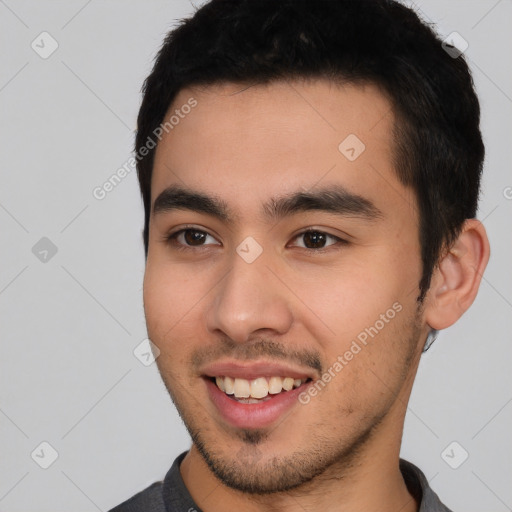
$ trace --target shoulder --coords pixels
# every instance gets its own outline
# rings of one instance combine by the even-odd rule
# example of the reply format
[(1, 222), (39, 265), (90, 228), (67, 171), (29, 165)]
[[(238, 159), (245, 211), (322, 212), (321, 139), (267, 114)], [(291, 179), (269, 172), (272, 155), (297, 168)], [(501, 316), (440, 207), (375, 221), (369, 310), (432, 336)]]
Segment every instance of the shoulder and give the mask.
[(167, 473), (163, 481), (159, 481), (154, 483), (145, 489), (108, 512), (165, 512), (172, 510), (194, 510), (200, 512), (194, 503), (180, 475), (180, 464), (187, 453), (186, 450), (176, 458)]
[(110, 510), (109, 512), (166, 512), (166, 508), (164, 503), (162, 491), (162, 482), (156, 482), (121, 504)]
[(400, 469), (409, 491), (417, 500), (420, 504), (419, 512), (453, 512), (443, 504), (436, 493), (432, 489), (423, 472), (415, 465), (403, 459), (400, 459)]

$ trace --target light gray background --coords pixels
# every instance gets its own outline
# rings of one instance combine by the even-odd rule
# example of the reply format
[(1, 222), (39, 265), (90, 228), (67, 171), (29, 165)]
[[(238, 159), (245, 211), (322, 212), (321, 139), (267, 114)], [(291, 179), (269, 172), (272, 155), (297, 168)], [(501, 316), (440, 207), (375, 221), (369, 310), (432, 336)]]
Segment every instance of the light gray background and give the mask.
[[(1, 326), (0, 417), (0, 511), (105, 511), (163, 476), (177, 454), (189, 447), (189, 438), (164, 389), (154, 364), (146, 368), (132, 353), (146, 336), (141, 293), (144, 264), (142, 239), (143, 211), (134, 171), (101, 202), (91, 193), (130, 158), (142, 82), (148, 73), (155, 53), (174, 21), (194, 11), (191, 1), (83, 1), (0, 0), (1, 64), (0, 68), (1, 150), (0, 228), (2, 233), (0, 288)], [(486, 224), (493, 253), (475, 304), (457, 325), (443, 332), (422, 361), (406, 420), (402, 455), (421, 467), (446, 504), (456, 511), (512, 511), (512, 432), (511, 321), (512, 314), (511, 255), (512, 177), (510, 173), (512, 120), (512, 75), (510, 62), (511, 0), (417, 1), (424, 17), (437, 23), (443, 37), (456, 30), (469, 42), (467, 53), (481, 101), (487, 156), (479, 218)], [(60, 44), (50, 58), (42, 59), (30, 45), (45, 30)], [(45, 471), (30, 456), (45, 440), (58, 452), (58, 459)], [(50, 239), (59, 251), (46, 262), (39, 261), (31, 249), (43, 236)], [(440, 455), (453, 440), (459, 444), (447, 451), (451, 463), (460, 461), (465, 449), (470, 457), (455, 470)], [(52, 454), (45, 447), (37, 449), (34, 458), (41, 463)]]

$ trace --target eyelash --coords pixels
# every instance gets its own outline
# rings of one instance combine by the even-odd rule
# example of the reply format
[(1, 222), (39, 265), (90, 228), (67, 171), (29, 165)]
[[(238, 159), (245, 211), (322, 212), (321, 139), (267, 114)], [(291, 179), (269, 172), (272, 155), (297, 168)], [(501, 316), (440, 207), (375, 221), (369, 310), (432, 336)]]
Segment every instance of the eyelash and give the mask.
[[(192, 227), (187, 227), (165, 236), (164, 241), (168, 244), (173, 246), (176, 250), (183, 251), (193, 251), (202, 250), (210, 244), (195, 246), (186, 245), (176, 242), (179, 235), (188, 231), (192, 231), (205, 234), (214, 238), (213, 235), (203, 230)], [(337, 242), (325, 247), (314, 249), (316, 248), (298, 247), (299, 248), (311, 252), (322, 253), (328, 251), (331, 247), (348, 245), (348, 241), (336, 236), (320, 230), (309, 228), (297, 234), (292, 238), (294, 240), (308, 233), (312, 233), (321, 234), (333, 239)]]

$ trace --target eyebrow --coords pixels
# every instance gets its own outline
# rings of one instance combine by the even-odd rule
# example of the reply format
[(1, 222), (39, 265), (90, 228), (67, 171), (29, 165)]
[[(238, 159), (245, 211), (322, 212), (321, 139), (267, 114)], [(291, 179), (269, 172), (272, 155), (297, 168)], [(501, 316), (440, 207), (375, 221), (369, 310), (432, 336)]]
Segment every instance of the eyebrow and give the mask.
[[(384, 217), (382, 212), (368, 199), (348, 191), (345, 187), (338, 185), (332, 185), (312, 191), (299, 191), (272, 198), (263, 204), (262, 211), (265, 218), (269, 221), (276, 221), (288, 216), (307, 211), (322, 211), (343, 216), (356, 217), (371, 221)], [(234, 223), (240, 218), (230, 208), (226, 201), (214, 195), (209, 195), (203, 192), (183, 187), (179, 185), (172, 185), (163, 190), (156, 198), (153, 205), (153, 215), (164, 213), (175, 210), (187, 210), (207, 214), (227, 223)]]

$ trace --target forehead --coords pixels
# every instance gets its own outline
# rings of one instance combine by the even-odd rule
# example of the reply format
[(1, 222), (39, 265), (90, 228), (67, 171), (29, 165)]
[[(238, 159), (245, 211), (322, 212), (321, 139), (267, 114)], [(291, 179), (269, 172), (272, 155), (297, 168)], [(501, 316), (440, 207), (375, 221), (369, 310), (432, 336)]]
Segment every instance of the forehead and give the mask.
[[(221, 84), (183, 89), (175, 99), (166, 116), (175, 115), (176, 124), (163, 137), (157, 148), (152, 180), (152, 200), (167, 186), (178, 183), (189, 188), (217, 193), (237, 205), (248, 204), (299, 189), (309, 190), (318, 185), (339, 183), (349, 190), (373, 199), (378, 195), (408, 194), (397, 178), (394, 169), (393, 112), (389, 101), (375, 85), (335, 84), (324, 79), (306, 82), (274, 82), (265, 85)], [(197, 104), (191, 109), (181, 107), (192, 102)]]

